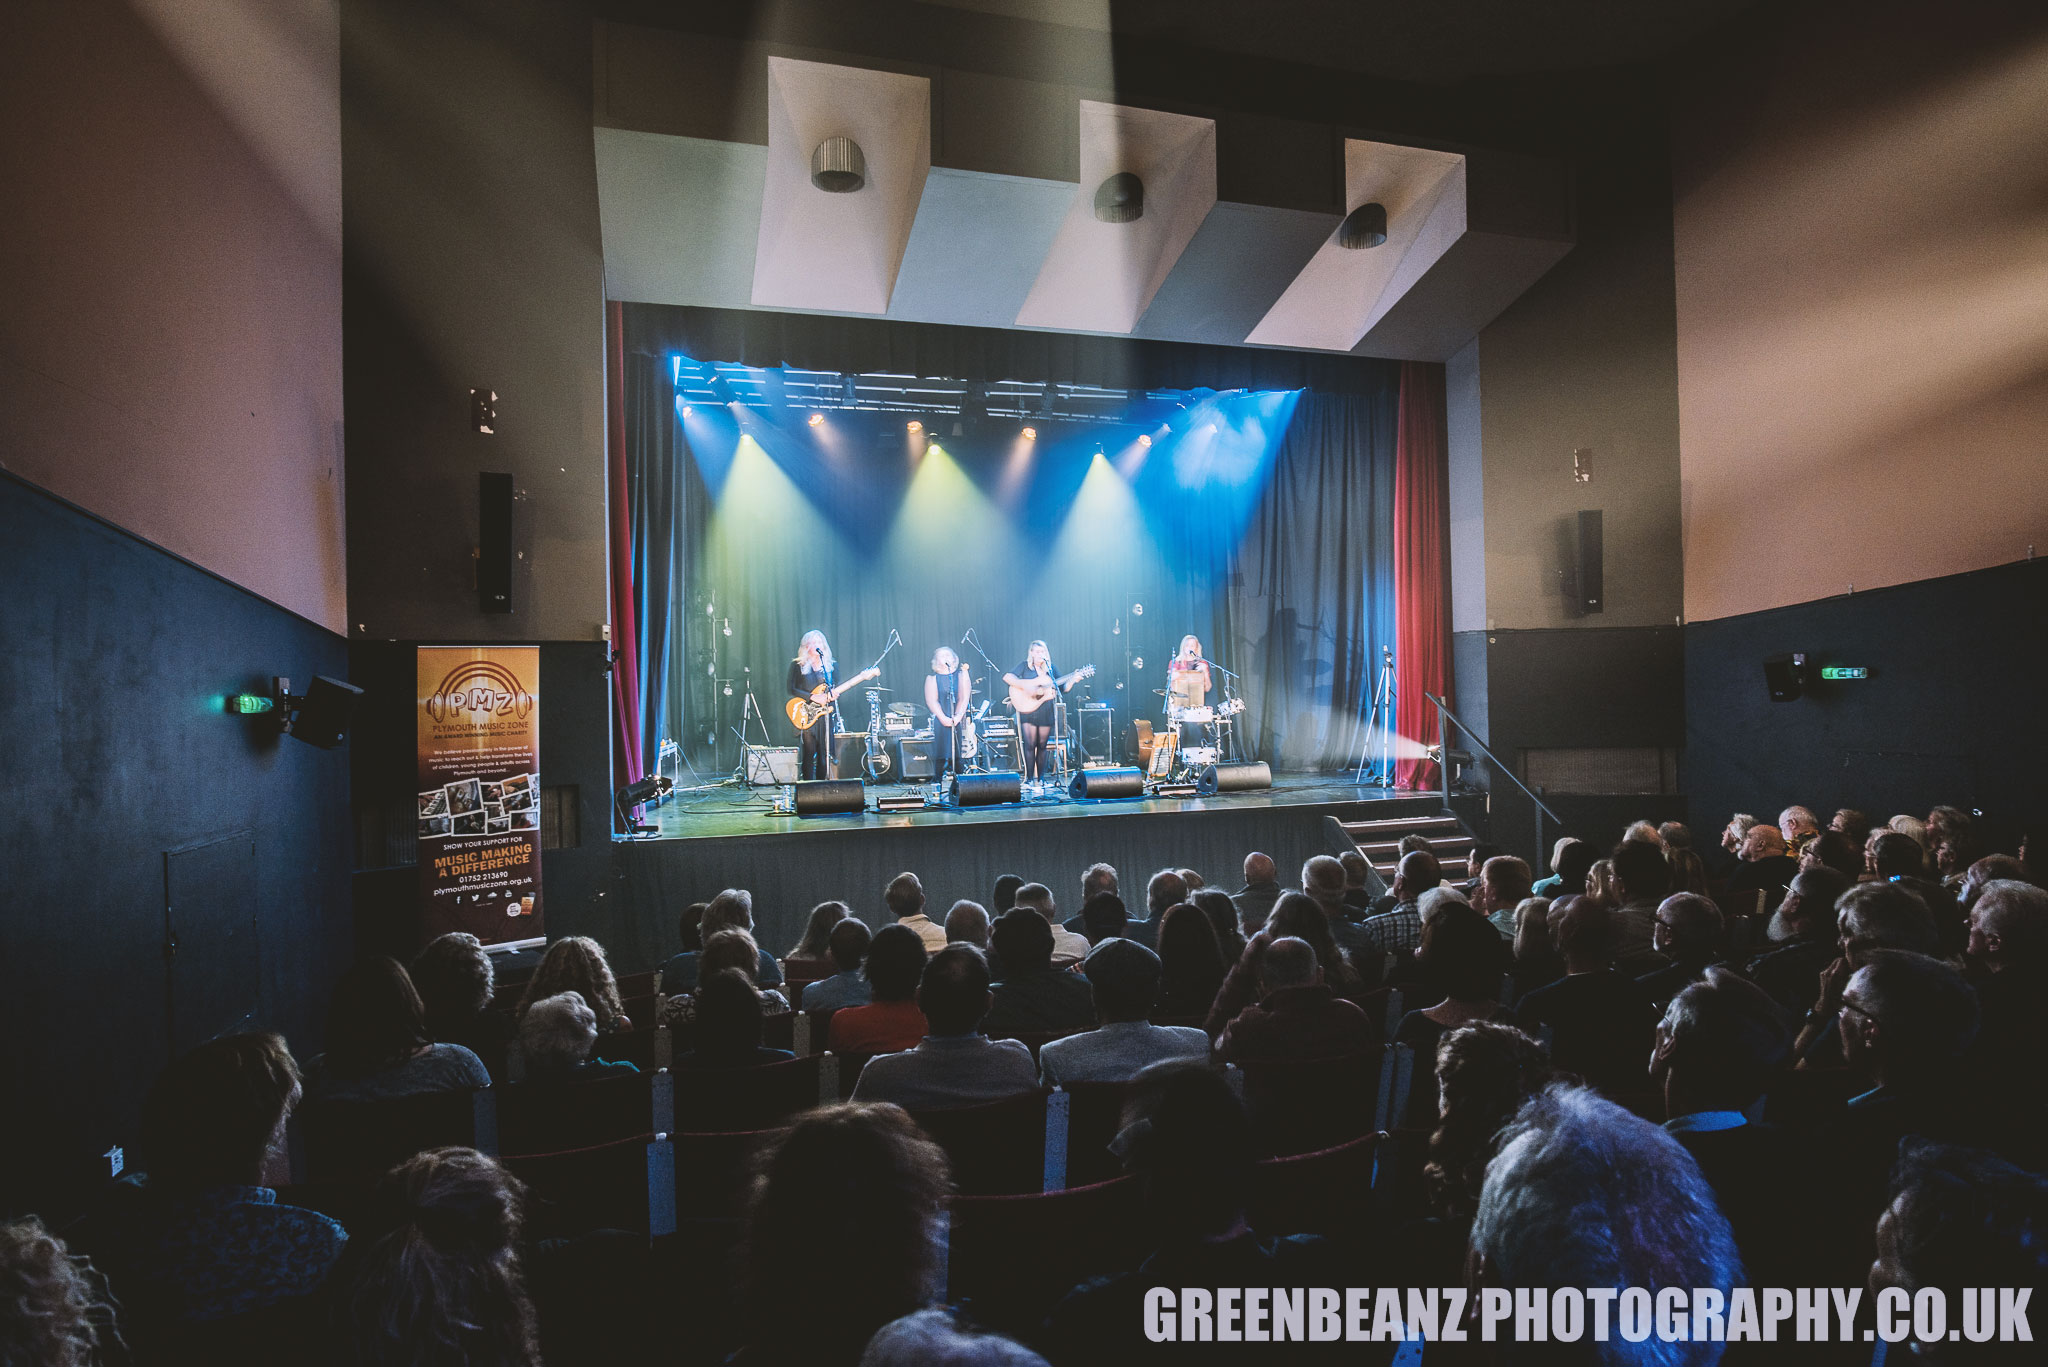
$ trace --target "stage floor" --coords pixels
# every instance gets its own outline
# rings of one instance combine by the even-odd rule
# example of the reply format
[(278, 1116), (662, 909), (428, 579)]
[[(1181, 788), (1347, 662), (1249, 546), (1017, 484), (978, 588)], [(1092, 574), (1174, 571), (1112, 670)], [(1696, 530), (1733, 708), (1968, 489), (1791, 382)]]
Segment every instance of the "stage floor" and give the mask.
[[(965, 809), (938, 806), (910, 812), (801, 817), (771, 813), (777, 788), (722, 787), (677, 792), (657, 808), (643, 809), (644, 820), (658, 827), (658, 834), (637, 840), (716, 839), (755, 835), (1028, 822), (1164, 812), (1210, 812), (1387, 801), (1414, 803), (1417, 793), (1353, 784), (1348, 774), (1276, 774), (1273, 788), (1207, 797), (1092, 800), (1052, 799)], [(869, 799), (930, 791), (929, 785), (881, 784), (869, 786)]]

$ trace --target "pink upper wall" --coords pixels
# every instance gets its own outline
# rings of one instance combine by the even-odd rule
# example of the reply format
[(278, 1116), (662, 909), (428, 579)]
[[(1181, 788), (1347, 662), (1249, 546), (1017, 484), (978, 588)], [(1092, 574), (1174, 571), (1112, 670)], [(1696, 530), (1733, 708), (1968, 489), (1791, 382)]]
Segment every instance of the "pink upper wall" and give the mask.
[(335, 0), (68, 1), (11, 7), (0, 28), (0, 198), (9, 206), (0, 257), (0, 465), (335, 632), (347, 632), (343, 529), (339, 47)]
[(2048, 22), (2019, 6), (1979, 3), (1850, 5), (1829, 0), (1780, 19), (1770, 9), (1680, 82), (1674, 129), (1674, 205), (1680, 442), (1686, 616), (1699, 621), (2011, 562), (2048, 546)]

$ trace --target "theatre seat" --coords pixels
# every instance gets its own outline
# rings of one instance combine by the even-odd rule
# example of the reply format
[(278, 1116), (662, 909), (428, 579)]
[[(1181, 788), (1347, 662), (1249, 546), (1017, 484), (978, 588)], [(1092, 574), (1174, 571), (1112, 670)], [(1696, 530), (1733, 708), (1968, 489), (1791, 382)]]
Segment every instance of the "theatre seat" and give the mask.
[(675, 1073), (675, 1123), (694, 1131), (724, 1131), (757, 1130), (774, 1127), (820, 1104), (821, 1059), (817, 1055), (747, 1068), (715, 1070), (682, 1070)]
[(914, 1111), (911, 1118), (949, 1155), (956, 1191), (976, 1195), (1036, 1192), (1045, 1187), (1047, 1094), (1040, 1090), (974, 1106)]
[(501, 1088), (440, 1092), (380, 1101), (307, 1101), (293, 1113), (289, 1131), (295, 1181), (316, 1183), (373, 1179), (421, 1150), (451, 1145), (472, 1147), (487, 1153), (498, 1152), (497, 1105)]
[(1110, 1180), (1123, 1174), (1122, 1163), (1107, 1147), (1119, 1131), (1122, 1110), (1131, 1088), (1126, 1083), (1072, 1083), (1062, 1087), (1068, 1098), (1066, 1161), (1065, 1180), (1068, 1187), (1079, 1187)]
[(1356, 1234), (1371, 1219), (1370, 1196), (1377, 1153), (1384, 1136), (1375, 1132), (1324, 1150), (1261, 1161), (1257, 1166), (1249, 1215), (1250, 1226), (1263, 1236), (1302, 1234)]
[(535, 1238), (568, 1238), (600, 1229), (617, 1229), (657, 1236), (673, 1232), (675, 1225), (675, 1159), (668, 1138), (644, 1134), (578, 1149), (507, 1157), (501, 1161), (529, 1187), (530, 1235)]
[(1260, 1141), (1270, 1155), (1303, 1153), (1329, 1147), (1370, 1132), (1373, 1128), (1384, 1049), (1366, 1053), (1311, 1060), (1263, 1060), (1238, 1064), (1244, 1076), (1244, 1094)]
[(750, 1191), (751, 1179), (760, 1156), (779, 1130), (727, 1132), (678, 1132), (670, 1135), (677, 1171), (676, 1217), (682, 1222), (736, 1219), (743, 1213)]
[(507, 1154), (537, 1154), (587, 1148), (669, 1127), (654, 1122), (654, 1073), (643, 1073), (576, 1082), (515, 1083), (499, 1090), (499, 1146)]
[(1117, 1273), (1134, 1266), (1144, 1255), (1139, 1187), (1134, 1178), (1127, 1178), (1054, 1192), (1004, 1195), (959, 1195), (948, 1200), (949, 1238), (947, 1300), (958, 1303), (981, 1324), (1015, 1334), (1031, 1334), (1060, 1296), (1086, 1277)]

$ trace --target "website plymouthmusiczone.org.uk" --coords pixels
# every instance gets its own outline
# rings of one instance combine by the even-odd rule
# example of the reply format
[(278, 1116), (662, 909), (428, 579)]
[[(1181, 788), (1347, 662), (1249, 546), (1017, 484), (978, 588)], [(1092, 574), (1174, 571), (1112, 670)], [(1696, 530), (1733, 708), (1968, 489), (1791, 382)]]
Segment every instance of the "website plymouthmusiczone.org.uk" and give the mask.
[(2028, 1311), (2032, 1288), (1964, 1288), (1955, 1307), (1941, 1289), (1884, 1287), (1875, 1296), (1868, 1319), (1859, 1324), (1864, 1288), (1494, 1288), (1277, 1288), (1181, 1288), (1151, 1287), (1143, 1302), (1144, 1334), (1153, 1342), (1242, 1343), (1329, 1342), (1589, 1341), (1840, 1342), (2032, 1342)]

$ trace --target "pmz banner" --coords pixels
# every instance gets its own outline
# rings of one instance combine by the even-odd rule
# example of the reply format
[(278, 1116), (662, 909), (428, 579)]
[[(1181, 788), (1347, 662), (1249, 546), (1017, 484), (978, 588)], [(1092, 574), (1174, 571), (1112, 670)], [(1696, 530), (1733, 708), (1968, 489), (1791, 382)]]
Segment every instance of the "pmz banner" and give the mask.
[(539, 652), (536, 646), (419, 647), (417, 654), (418, 824), (419, 883), (427, 935), (467, 930), (486, 944), (542, 937), (539, 807)]

